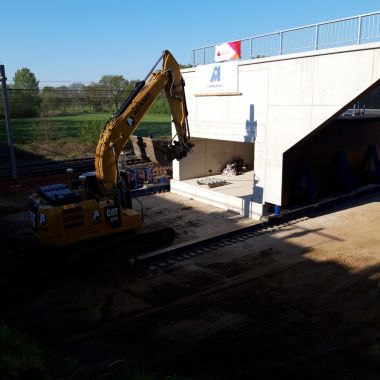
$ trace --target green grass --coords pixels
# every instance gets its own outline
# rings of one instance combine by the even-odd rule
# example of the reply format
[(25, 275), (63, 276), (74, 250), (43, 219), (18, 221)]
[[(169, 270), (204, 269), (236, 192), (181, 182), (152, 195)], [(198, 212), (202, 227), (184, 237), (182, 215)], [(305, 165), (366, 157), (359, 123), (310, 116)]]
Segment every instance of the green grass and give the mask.
[[(74, 377), (79, 379), (81, 370), (79, 361), (74, 357), (61, 355), (53, 353), (25, 335), (20, 333), (4, 324), (0, 324), (0, 379), (15, 380), (37, 379), (40, 380), (59, 380), (72, 378), (75, 373), (79, 375)], [(175, 376), (161, 376), (144, 369), (130, 369), (124, 366), (115, 369), (105, 366), (102, 371), (95, 367), (94, 376), (90, 378), (111, 378), (117, 380), (189, 380), (191, 379)], [(85, 372), (88, 372), (89, 368), (85, 368)]]
[[(28, 161), (33, 154), (37, 157), (45, 157), (49, 159), (59, 159), (89, 156), (93, 156), (95, 152), (95, 148), (101, 132), (110, 115), (103, 113), (83, 113), (58, 116), (17, 119), (12, 119), (11, 122), (14, 143), (21, 160), (23, 162), (23, 152), (28, 152)], [(152, 114), (148, 114), (142, 120), (134, 134), (138, 136), (146, 136), (152, 132), (154, 139), (165, 139), (169, 138), (171, 134), (170, 115)], [(7, 140), (4, 120), (0, 120), (0, 144), (4, 146)], [(0, 153), (0, 166), (3, 166), (7, 160), (7, 150)]]
[[(31, 143), (37, 141), (71, 138), (76, 138), (80, 139), (87, 135), (97, 139), (101, 130), (109, 118), (109, 114), (97, 113), (92, 114), (84, 114), (38, 118), (12, 119), (11, 122), (15, 143)], [(170, 136), (170, 115), (146, 115), (135, 133), (142, 136), (152, 132), (154, 136), (161, 137), (165, 137)], [(2, 119), (0, 122), (0, 140), (6, 140), (5, 122)], [(83, 128), (88, 130), (83, 134)]]
[(124, 369), (116, 376), (117, 380), (191, 380), (188, 378), (180, 377), (176, 375), (172, 375), (166, 376), (165, 377), (159, 376), (149, 371), (143, 370), (136, 370)]
[(0, 326), (0, 378), (12, 380), (35, 379), (46, 380), (71, 376), (79, 368), (79, 363), (75, 358), (67, 357), (59, 357), (50, 353), (36, 342), (24, 335), (2, 323)]

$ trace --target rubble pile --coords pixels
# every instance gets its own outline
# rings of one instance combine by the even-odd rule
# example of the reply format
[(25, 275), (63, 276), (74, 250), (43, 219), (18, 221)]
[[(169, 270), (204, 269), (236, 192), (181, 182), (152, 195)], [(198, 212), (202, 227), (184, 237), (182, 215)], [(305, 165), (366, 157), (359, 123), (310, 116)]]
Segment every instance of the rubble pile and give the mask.
[(245, 170), (243, 159), (239, 158), (239, 159), (234, 160), (226, 165), (225, 169), (223, 170), (222, 174), (226, 176), (236, 176), (242, 174)]

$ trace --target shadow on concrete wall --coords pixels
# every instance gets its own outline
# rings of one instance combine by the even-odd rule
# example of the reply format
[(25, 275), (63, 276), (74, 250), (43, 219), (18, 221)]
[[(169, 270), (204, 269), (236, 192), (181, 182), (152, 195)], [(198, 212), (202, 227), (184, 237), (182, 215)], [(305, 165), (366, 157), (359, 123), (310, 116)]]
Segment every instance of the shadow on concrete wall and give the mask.
[(246, 133), (244, 137), (244, 141), (247, 142), (252, 143), (255, 141), (257, 132), (257, 122), (255, 119), (255, 108), (253, 104), (250, 104), (249, 109), (249, 119), (246, 120)]

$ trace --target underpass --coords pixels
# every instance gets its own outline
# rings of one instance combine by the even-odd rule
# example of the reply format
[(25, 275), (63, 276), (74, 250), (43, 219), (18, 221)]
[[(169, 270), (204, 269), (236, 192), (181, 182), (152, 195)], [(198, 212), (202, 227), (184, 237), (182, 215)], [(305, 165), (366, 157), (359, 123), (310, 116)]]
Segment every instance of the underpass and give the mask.
[[(315, 199), (319, 194), (335, 194), (340, 185), (344, 191), (361, 184), (366, 173), (359, 170), (365, 160), (373, 167), (378, 160), (377, 155), (380, 144), (378, 110), (380, 106), (377, 89), (380, 83), (380, 42), (374, 41), (378, 36), (379, 14), (358, 16), (356, 28), (346, 32), (354, 37), (345, 44), (337, 38), (336, 44), (322, 44), (315, 50), (286, 53), (292, 49), (286, 49), (287, 33), (299, 33), (301, 29), (316, 30), (320, 41), (326, 41), (322, 31), (328, 26), (345, 25), (346, 19), (276, 33), (282, 36), (282, 54), (267, 56), (258, 55), (227, 62), (198, 62), (197, 66), (182, 71), (186, 84), (186, 93), (189, 111), (189, 122), (195, 147), (193, 153), (180, 162), (174, 162), (173, 172), (174, 176), (171, 186), (173, 192), (236, 211), (245, 216), (258, 219), (272, 210), (275, 206), (284, 207)], [(224, 188), (209, 189), (193, 183), (195, 179), (220, 175), (226, 164), (238, 156), (244, 160), (247, 171), (251, 172), (250, 183), (235, 187), (234, 199), (227, 193), (223, 196)], [(372, 103), (372, 109), (364, 111), (373, 116), (370, 123), (359, 113), (350, 113), (354, 104), (363, 103), (363, 99)], [(370, 34), (368, 20), (375, 24), (374, 33)], [(328, 179), (341, 177), (341, 185)], [(377, 177), (376, 166), (368, 176)], [(353, 116), (340, 118), (347, 113)]]

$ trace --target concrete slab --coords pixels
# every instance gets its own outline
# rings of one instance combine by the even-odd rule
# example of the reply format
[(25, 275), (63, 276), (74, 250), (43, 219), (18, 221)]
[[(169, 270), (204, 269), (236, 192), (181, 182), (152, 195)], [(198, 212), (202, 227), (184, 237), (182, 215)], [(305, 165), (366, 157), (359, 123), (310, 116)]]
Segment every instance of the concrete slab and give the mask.
[[(171, 180), (171, 192), (209, 204), (222, 209), (232, 211), (248, 218), (258, 219), (259, 213), (256, 209), (256, 205), (253, 201), (253, 191), (254, 171), (249, 171), (237, 176), (227, 176), (219, 174), (213, 176), (194, 178), (181, 181), (175, 180)], [(208, 178), (214, 180), (226, 180), (226, 185), (211, 188), (206, 185), (201, 185), (197, 182), (201, 178)]]

